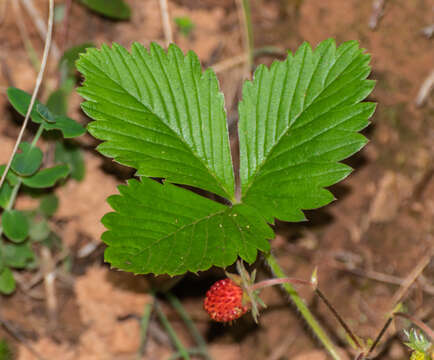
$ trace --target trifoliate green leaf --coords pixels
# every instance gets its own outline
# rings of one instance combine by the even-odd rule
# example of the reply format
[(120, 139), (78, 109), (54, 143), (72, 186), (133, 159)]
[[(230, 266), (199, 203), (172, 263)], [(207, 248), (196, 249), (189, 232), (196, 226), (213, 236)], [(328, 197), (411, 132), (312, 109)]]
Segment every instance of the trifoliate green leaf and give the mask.
[(15, 290), (15, 286), (16, 288), (15, 280), (12, 272), (9, 267), (5, 267), (1, 272), (0, 270), (0, 293), (3, 294), (7, 295), (12, 294)]
[(240, 170), (242, 189), (242, 201), (255, 207), (270, 221), (276, 218), (288, 221), (300, 221), (304, 219), (303, 209), (314, 209), (325, 205), (335, 198), (326, 188), (345, 178), (351, 171), (350, 167), (338, 162), (353, 154), (366, 144), (367, 140), (357, 132), (366, 127), (376, 105), (370, 103), (359, 103), (373, 90), (374, 82), (366, 79), (370, 71), (369, 58), (354, 40), (346, 43), (337, 48), (333, 40), (325, 40), (313, 52), (309, 44), (303, 44), (294, 55), (289, 54), (286, 61), (273, 63), (270, 68), (260, 65), (254, 75), (254, 80), (244, 83), (243, 98), (239, 106)]
[(46, 188), (54, 186), (57, 181), (66, 177), (69, 173), (69, 167), (66, 165), (60, 165), (50, 168), (44, 169), (36, 173), (35, 175), (28, 177), (22, 179), (23, 184), (29, 187), (34, 188)]
[(268, 239), (273, 238), (273, 232), (256, 210), (244, 204), (228, 207), (171, 184), (160, 184), (144, 177), (141, 182), (130, 180), (127, 186), (119, 186), (120, 195), (113, 196), (108, 199), (109, 203), (116, 212), (106, 214), (102, 221), (108, 230), (103, 236), (103, 240), (108, 246), (105, 253), (105, 260), (120, 269), (142, 274), (147, 273), (176, 275), (191, 271), (195, 272), (207, 269), (213, 265), (224, 267), (234, 262), (239, 255), (248, 262), (256, 260), (257, 250), (267, 251), (269, 247)]
[[(333, 40), (326, 40), (313, 51), (306, 43), (284, 62), (276, 62), (269, 68), (259, 66), (253, 80), (244, 85), (239, 121), (241, 202), (226, 206), (169, 183), (189, 185), (215, 193), (235, 203), (233, 174), (223, 102), (214, 73), (210, 70), (202, 72), (197, 57), (190, 52), (186, 56), (173, 44), (166, 52), (156, 44), (152, 44), (149, 51), (139, 44), (134, 44), (130, 53), (115, 43), (111, 49), (104, 45), (101, 50), (89, 49), (76, 63), (86, 80), (79, 92), (87, 100), (81, 107), (94, 121), (88, 126), (91, 134), (104, 141), (98, 148), (101, 153), (137, 170), (137, 175), (144, 177), (140, 183), (134, 180), (119, 188), (120, 194), (108, 199), (114, 210), (102, 219), (108, 231), (102, 236), (107, 245), (105, 259), (117, 268), (138, 273), (175, 274), (206, 269), (213, 265), (228, 266), (239, 256), (249, 262), (255, 260), (257, 250), (267, 250), (273, 233), (266, 223), (272, 223), (275, 218), (291, 221), (304, 220), (303, 210), (317, 208), (330, 202), (334, 198), (326, 188), (347, 176), (352, 168), (338, 162), (360, 149), (367, 141), (358, 132), (366, 126), (375, 106), (369, 103), (360, 103), (372, 90), (373, 82), (365, 79), (369, 73), (369, 58), (355, 42), (348, 42), (337, 48)], [(163, 185), (145, 177), (165, 178)]]
[(189, 185), (208, 190), (231, 200), (234, 198), (234, 180), (223, 100), (215, 74), (211, 69), (202, 72), (198, 57), (192, 52), (184, 55), (177, 46), (171, 45), (167, 53), (158, 45), (153, 43), (148, 51), (141, 45), (135, 42), (130, 53), (118, 44), (113, 44), (112, 49), (103, 44), (101, 50), (90, 49), (77, 61), (77, 67), (85, 77), (84, 85), (78, 92), (87, 100), (82, 106), (85, 113), (95, 120), (89, 126), (89, 130), (94, 137), (106, 141), (97, 148), (105, 156), (112, 157), (120, 163), (137, 169), (138, 175), (165, 178), (169, 182)]
[(24, 241), (27, 237), (29, 233), (29, 225), (27, 217), (20, 211), (16, 210), (5, 210), (2, 215), (1, 219), (3, 220), (1, 224), (3, 228), (4, 233), (8, 239), (14, 242), (18, 243)]
[(18, 146), (21, 152), (16, 154), (11, 164), (11, 169), (16, 173), (21, 176), (29, 176), (35, 173), (40, 167), (42, 163), (43, 155), (42, 151), (38, 147), (34, 146), (27, 142), (23, 142)]

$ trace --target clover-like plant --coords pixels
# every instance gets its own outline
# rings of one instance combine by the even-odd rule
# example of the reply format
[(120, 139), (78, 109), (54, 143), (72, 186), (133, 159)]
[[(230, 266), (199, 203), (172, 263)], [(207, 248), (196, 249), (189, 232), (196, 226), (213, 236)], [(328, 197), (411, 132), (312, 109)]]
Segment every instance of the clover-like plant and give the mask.
[[(90, 134), (104, 142), (97, 147), (100, 153), (136, 170), (136, 175), (140, 180), (132, 179), (119, 187), (120, 194), (107, 199), (114, 211), (105, 215), (102, 221), (108, 230), (101, 239), (108, 245), (104, 258), (115, 267), (138, 274), (153, 273), (174, 275), (205, 270), (212, 266), (225, 267), (235, 262), (238, 256), (250, 263), (256, 259), (258, 250), (268, 253), (274, 235), (270, 225), (277, 219), (288, 221), (304, 221), (305, 217), (302, 210), (318, 208), (331, 202), (335, 198), (326, 188), (345, 178), (353, 169), (339, 162), (361, 149), (368, 140), (358, 132), (368, 125), (368, 119), (374, 113), (375, 103), (361, 102), (372, 90), (375, 82), (366, 79), (370, 71), (368, 54), (353, 40), (338, 46), (330, 39), (320, 43), (314, 51), (306, 42), (283, 62), (275, 61), (270, 68), (260, 65), (255, 72), (253, 81), (247, 81), (243, 88), (243, 98), (239, 105), (240, 185), (236, 188), (223, 99), (216, 76), (211, 69), (203, 71), (196, 55), (191, 51), (185, 54), (173, 43), (166, 52), (154, 42), (148, 50), (138, 43), (132, 44), (131, 53), (118, 44), (87, 50), (76, 63), (85, 80), (78, 92), (86, 100), (82, 105), (84, 112), (95, 121), (89, 124)], [(204, 190), (219, 196), (220, 202), (202, 196), (179, 184)], [(163, 178), (161, 183), (150, 178)]]

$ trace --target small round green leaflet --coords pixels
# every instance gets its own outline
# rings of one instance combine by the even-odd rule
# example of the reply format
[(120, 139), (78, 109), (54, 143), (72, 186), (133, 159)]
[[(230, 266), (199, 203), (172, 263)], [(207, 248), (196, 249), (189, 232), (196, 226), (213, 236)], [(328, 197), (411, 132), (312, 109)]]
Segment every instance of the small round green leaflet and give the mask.
[(42, 163), (43, 155), (42, 151), (38, 147), (34, 146), (27, 142), (24, 142), (20, 144), (19, 148), (22, 152), (15, 155), (11, 165), (12, 170), (16, 173), (21, 176), (29, 176), (34, 174), (40, 167)]
[(41, 170), (33, 176), (24, 178), (22, 180), (23, 184), (29, 187), (34, 188), (46, 188), (54, 186), (57, 181), (61, 179), (66, 177), (69, 173), (69, 169), (67, 165), (59, 165), (54, 167)]
[[(30, 104), (31, 95), (24, 91), (10, 86), (7, 90), (7, 95), (10, 103), (14, 108), (17, 112), (24, 116), (25, 115)], [(31, 113), (31, 117), (32, 121), (39, 124), (44, 122), (44, 119), (40, 116), (36, 110), (36, 106), (41, 103), (36, 100), (35, 105), (32, 109)]]
[(0, 273), (0, 293), (8, 295), (14, 292), (16, 286), (12, 271), (8, 268), (6, 266)]
[(81, 0), (81, 3), (85, 5), (91, 9), (101, 14), (110, 18), (121, 20), (126, 20), (130, 18), (131, 11), (128, 5), (122, 0), (109, 0), (111, 1), (103, 0)]
[(2, 186), (0, 189), (0, 207), (5, 208), (8, 206), (12, 192), (12, 188), (10, 184), (6, 181)]
[(55, 122), (51, 123), (44, 123), (44, 130), (60, 130), (63, 134), (64, 138), (74, 138), (83, 135), (87, 130), (80, 124), (74, 120), (66, 116), (55, 116)]
[(55, 123), (56, 121), (55, 117), (54, 116), (48, 108), (48, 107), (41, 103), (37, 103), (39, 104), (36, 104), (36, 109), (38, 113), (43, 119), (49, 123)]
[[(15, 175), (13, 171), (8, 171), (7, 176), (6, 178), (8, 182), (11, 186), (15, 186), (18, 183), (19, 179), (16, 174)], [(2, 175), (5, 169), (6, 165), (1, 165), (0, 168), (0, 175)]]
[(29, 233), (29, 225), (28, 220), (24, 214), (20, 211), (16, 210), (5, 210), (2, 215), (2, 225), (4, 233), (8, 239), (16, 243), (24, 241), (27, 237)]

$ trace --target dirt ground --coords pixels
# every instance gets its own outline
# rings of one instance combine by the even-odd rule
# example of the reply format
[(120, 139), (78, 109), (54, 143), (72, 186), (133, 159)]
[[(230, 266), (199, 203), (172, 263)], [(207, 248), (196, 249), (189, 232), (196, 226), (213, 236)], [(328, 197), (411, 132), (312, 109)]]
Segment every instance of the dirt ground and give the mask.
[[(422, 30), (434, 23), (434, 6), (430, 0), (385, 0), (384, 12), (374, 31), (369, 26), (375, 1), (345, 0), (251, 0), (255, 48), (272, 47), (294, 50), (305, 40), (313, 44), (333, 36), (338, 43), (356, 38), (372, 56), (372, 78), (378, 82), (369, 100), (379, 102), (371, 126), (364, 131), (370, 142), (363, 151), (346, 162), (356, 169), (350, 177), (331, 189), (338, 201), (322, 209), (306, 212), (310, 222), (299, 224), (277, 222), (272, 248), (289, 277), (309, 278), (314, 266), (318, 266), (320, 286), (341, 314), (363, 339), (374, 338), (384, 322), (398, 288), (434, 245), (434, 103), (432, 94), (421, 107), (414, 102), (424, 81), (434, 69), (434, 43)], [(167, 278), (154, 279), (113, 271), (103, 261), (103, 247), (99, 238), (104, 229), (99, 220), (110, 209), (104, 199), (116, 191), (115, 186), (131, 176), (131, 172), (102, 158), (94, 149), (97, 143), (89, 134), (77, 139), (84, 152), (86, 161), (86, 178), (81, 182), (70, 181), (55, 190), (60, 200), (60, 207), (51, 224), (69, 251), (68, 264), (60, 259), (55, 284), (56, 307), (54, 313), (48, 311), (44, 283), (39, 281), (29, 290), (27, 285), (40, 275), (36, 272), (18, 272), (19, 286), (14, 296), (0, 297), (0, 321), (10, 327), (0, 326), (0, 337), (9, 340), (18, 360), (37, 359), (34, 350), (46, 359), (136, 359), (140, 343), (140, 321), (145, 305), (153, 301), (148, 291), (153, 286), (167, 286)], [(327, 355), (284, 295), (274, 288), (263, 291), (263, 299), (268, 305), (257, 326), (248, 315), (229, 327), (211, 323), (202, 309), (203, 296), (210, 284), (224, 275), (220, 269), (212, 269), (199, 275), (186, 275), (171, 289), (182, 303), (207, 341), (211, 355), (218, 360), (247, 359), (256, 360), (305, 359), (314, 360), (327, 359)], [(189, 37), (183, 36), (173, 23), (174, 40), (183, 50), (194, 49), (205, 66), (220, 64), (243, 55), (243, 32), (235, 0), (169, 0), (169, 17), (189, 16), (195, 26)], [(7, 161), (19, 129), (5, 96), (6, 88), (12, 85), (31, 92), (36, 75), (17, 27), (18, 19), (23, 22), (38, 56), (42, 54), (43, 42), (31, 18), (22, 7), (18, 15), (14, 12), (11, 0), (0, 22), (0, 164)], [(132, 8), (131, 21), (118, 22), (99, 17), (76, 2), (72, 3), (67, 44), (63, 44), (62, 23), (56, 23), (55, 42), (60, 49), (85, 42), (103, 43), (115, 41), (127, 47), (135, 40), (147, 45), (152, 41), (165, 42), (158, 0), (126, 0)], [(405, 294), (406, 310), (434, 328), (434, 263), (432, 259), (418, 280)], [(230, 123), (237, 119), (236, 105), (239, 99), (242, 80), (247, 75), (241, 63), (219, 69), (218, 75), (225, 98)], [(301, 293), (314, 313), (321, 321), (336, 344), (342, 348), (343, 358), (352, 358), (355, 354), (347, 344), (344, 333), (322, 303), (307, 290), (300, 289)], [(409, 324), (398, 320), (390, 328), (378, 348), (378, 359), (397, 360), (409, 358), (409, 353), (402, 343), (402, 328)], [(151, 318), (150, 333), (142, 359), (167, 359), (173, 352), (168, 336), (155, 316)], [(185, 344), (192, 346), (195, 342), (168, 301), (163, 296), (158, 302)], [(43, 97), (55, 86), (57, 79), (56, 59), (52, 55), (42, 91)], [(73, 94), (68, 114), (85, 125), (89, 121), (79, 109), (80, 98)], [(33, 0), (35, 6), (46, 20), (47, 0)], [(281, 54), (257, 56), (255, 63), (270, 63)], [(32, 199), (21, 195), (17, 205), (20, 209), (32, 206)], [(261, 279), (270, 275), (260, 258), (256, 263)], [(50, 143), (44, 142), (41, 146), (50, 153)]]

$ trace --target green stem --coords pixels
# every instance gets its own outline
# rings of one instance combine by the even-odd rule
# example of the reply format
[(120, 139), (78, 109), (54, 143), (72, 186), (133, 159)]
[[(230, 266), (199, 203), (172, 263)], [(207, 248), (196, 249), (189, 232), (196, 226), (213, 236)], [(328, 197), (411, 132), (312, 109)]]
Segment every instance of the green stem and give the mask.
[(140, 343), (139, 350), (137, 356), (138, 359), (142, 358), (143, 355), (145, 351), (145, 347), (147, 335), (147, 331), (149, 326), (151, 315), (153, 308), (155, 299), (145, 305), (143, 315), (141, 319), (140, 326), (141, 330), (140, 337)]
[(175, 296), (170, 293), (167, 293), (166, 296), (169, 301), (178, 313), (182, 319), (185, 323), (192, 336), (197, 344), (199, 349), (203, 355), (205, 359), (210, 360), (212, 359), (207, 350), (207, 344), (192, 320), (189, 315), (185, 310), (181, 303)]
[[(5, 210), (11, 210), (14, 206), (17, 195), (22, 184), (22, 182), (21, 178), (18, 178), (18, 182), (14, 186), (12, 190), (11, 196), (9, 200), (9, 202)], [(42, 123), (39, 127), (31, 144), (32, 147), (35, 146), (41, 135), (44, 129), (43, 125)], [(0, 237), (1, 237), (3, 233), (3, 229), (0, 225)], [(2, 242), (0, 238), (0, 247), (2, 244)]]
[[(337, 352), (332, 342), (321, 326), (315, 318), (299, 295), (292, 285), (288, 283), (283, 283), (282, 287), (289, 295), (296, 307), (310, 327), (334, 360), (341, 360), (341, 358)], [(287, 277), (278, 263), (276, 258), (271, 253), (267, 253), (265, 257), (267, 262), (275, 276), (280, 277)]]
[(155, 308), (158, 316), (162, 324), (166, 330), (177, 350), (184, 359), (185, 360), (190, 360), (190, 357), (188, 352), (177, 335), (166, 316), (162, 310), (160, 305), (159, 305), (158, 301), (155, 301)]

